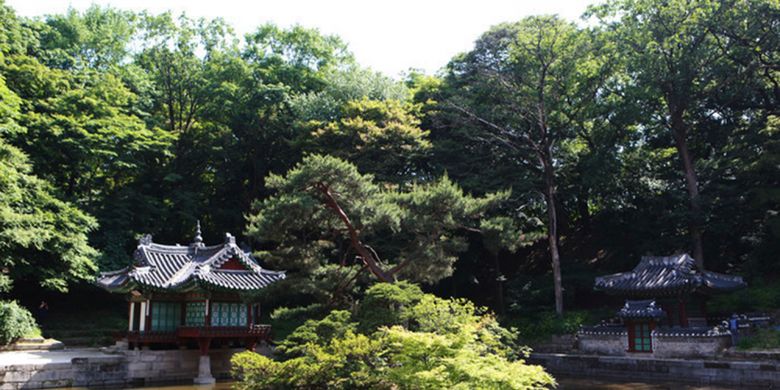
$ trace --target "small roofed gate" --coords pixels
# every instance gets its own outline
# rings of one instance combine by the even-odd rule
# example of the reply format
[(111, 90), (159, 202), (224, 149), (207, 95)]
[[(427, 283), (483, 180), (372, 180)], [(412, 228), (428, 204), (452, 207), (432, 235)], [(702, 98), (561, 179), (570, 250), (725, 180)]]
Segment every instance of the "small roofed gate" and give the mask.
[(213, 383), (214, 379), (210, 372), (209, 347), (212, 342), (227, 343), (243, 343), (252, 350), (256, 342), (270, 339), (270, 326), (258, 323), (259, 305), (251, 302), (251, 298), (256, 291), (285, 278), (284, 272), (263, 269), (249, 252), (238, 247), (233, 236), (226, 234), (224, 242), (219, 245), (207, 246), (203, 244), (199, 224), (193, 244), (187, 246), (156, 244), (148, 234), (142, 238), (134, 254), (134, 264), (119, 271), (102, 273), (96, 283), (109, 291), (127, 294), (129, 303), (128, 332), (124, 335), (131, 347), (147, 346), (186, 345), (196, 343), (201, 353), (199, 373), (195, 383)]
[(741, 277), (723, 274), (698, 268), (694, 259), (685, 253), (669, 256), (644, 256), (632, 270), (595, 278), (595, 289), (626, 298), (625, 305), (617, 313), (617, 319), (611, 319), (595, 326), (581, 328), (578, 332), (578, 345), (583, 352), (619, 356), (623, 356), (627, 353), (650, 353), (658, 357), (712, 357), (731, 344), (729, 329), (722, 328), (719, 318), (708, 318), (706, 303), (711, 296), (744, 288), (746, 284)]
[(622, 319), (626, 326), (628, 341), (628, 352), (653, 352), (652, 332), (655, 328), (658, 320), (662, 318), (666, 315), (664, 311), (656, 305), (655, 300), (638, 300), (636, 301), (628, 300), (623, 307), (618, 313), (618, 317)]

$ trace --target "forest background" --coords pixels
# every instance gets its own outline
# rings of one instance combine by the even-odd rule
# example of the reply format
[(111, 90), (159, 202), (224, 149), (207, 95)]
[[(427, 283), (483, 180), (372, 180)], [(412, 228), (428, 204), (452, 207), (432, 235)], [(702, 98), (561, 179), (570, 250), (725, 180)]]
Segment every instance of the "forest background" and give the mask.
[[(206, 243), (218, 243), (228, 231), (254, 250), (265, 267), (289, 271), (287, 283), (260, 296), (269, 307), (342, 307), (356, 300), (374, 280), (407, 279), (438, 295), (467, 298), (496, 312), (504, 323), (520, 325), (525, 334), (564, 331), (596, 317), (615, 302), (591, 290), (594, 276), (631, 269), (642, 255), (689, 252), (708, 270), (744, 275), (751, 288), (718, 301), (722, 312), (775, 309), (780, 300), (778, 251), (780, 247), (780, 156), (778, 102), (780, 95), (780, 6), (774, 0), (658, 1), (611, 1), (588, 9), (585, 27), (549, 15), (496, 25), (480, 37), (469, 52), (458, 54), (435, 75), (412, 70), (398, 81), (359, 65), (342, 40), (299, 25), (287, 28), (267, 24), (241, 38), (221, 19), (193, 19), (182, 15), (135, 13), (102, 6), (39, 18), (20, 17), (0, 2), (0, 287), (5, 298), (18, 299), (33, 309), (42, 298), (52, 303), (52, 313), (78, 302), (89, 312), (97, 295), (89, 283), (98, 272), (127, 267), (140, 234), (151, 233), (157, 242), (187, 244), (199, 219)], [(360, 236), (357, 244), (334, 214), (322, 186), (340, 189), (334, 196)], [(118, 318), (126, 307), (113, 303)], [(569, 313), (562, 322), (553, 312)]]

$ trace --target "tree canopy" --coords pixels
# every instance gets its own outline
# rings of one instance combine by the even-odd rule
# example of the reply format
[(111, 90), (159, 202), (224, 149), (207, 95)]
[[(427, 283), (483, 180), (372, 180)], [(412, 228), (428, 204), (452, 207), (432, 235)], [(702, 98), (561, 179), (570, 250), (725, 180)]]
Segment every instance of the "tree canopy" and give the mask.
[(264, 266), (288, 270), (289, 280), (257, 297), (293, 311), (303, 308), (345, 309), (357, 305), (373, 282), (413, 281), (437, 295), (468, 298), (501, 314), (502, 321), (521, 318), (542, 308), (591, 307), (593, 276), (630, 269), (642, 255), (690, 252), (710, 270), (745, 274), (750, 284), (775, 285), (780, 273), (776, 256), (780, 243), (778, 151), (780, 82), (778, 66), (778, 0), (676, 1), (610, 0), (590, 8), (581, 23), (543, 14), (492, 26), (465, 53), (457, 54), (436, 75), (413, 71), (397, 80), (359, 64), (342, 39), (304, 26), (262, 25), (240, 37), (224, 19), (135, 12), (99, 6), (41, 17), (22, 17), (0, 2), (0, 283), (13, 298), (25, 284), (63, 290), (71, 283), (129, 265), (137, 237), (150, 232), (160, 243), (188, 241), (194, 221), (201, 220), (206, 243), (230, 231), (256, 251)]

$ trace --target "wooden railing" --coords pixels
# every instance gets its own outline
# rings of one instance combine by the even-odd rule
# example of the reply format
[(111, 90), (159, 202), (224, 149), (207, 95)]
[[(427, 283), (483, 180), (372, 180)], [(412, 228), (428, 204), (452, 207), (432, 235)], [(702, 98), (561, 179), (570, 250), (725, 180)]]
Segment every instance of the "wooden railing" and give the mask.
[(117, 338), (126, 337), (129, 343), (175, 343), (183, 339), (202, 338), (246, 339), (265, 340), (270, 339), (271, 325), (251, 325), (249, 326), (226, 327), (190, 326), (181, 326), (173, 331), (132, 331), (117, 333)]

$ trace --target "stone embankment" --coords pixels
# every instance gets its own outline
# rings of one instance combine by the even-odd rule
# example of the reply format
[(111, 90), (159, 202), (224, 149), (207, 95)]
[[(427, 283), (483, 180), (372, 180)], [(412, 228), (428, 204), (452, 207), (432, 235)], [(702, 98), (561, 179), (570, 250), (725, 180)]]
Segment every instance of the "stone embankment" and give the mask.
[(780, 388), (780, 360), (742, 360), (720, 359), (716, 360), (678, 359), (668, 359), (640, 356), (607, 356), (553, 353), (534, 353), (528, 359), (529, 363), (544, 366), (551, 374), (588, 378), (669, 382), (697, 385), (725, 386), (739, 388)]
[[(136, 386), (163, 383), (190, 383), (198, 374), (199, 351), (186, 349), (161, 351), (143, 350), (115, 350), (109, 353), (95, 349), (81, 349), (58, 351), (21, 351), (0, 353), (0, 390), (13, 389), (34, 389), (64, 387), (113, 387)], [(230, 374), (230, 358), (235, 353), (244, 349), (215, 349), (210, 352), (212, 374), (219, 379), (228, 379)]]

